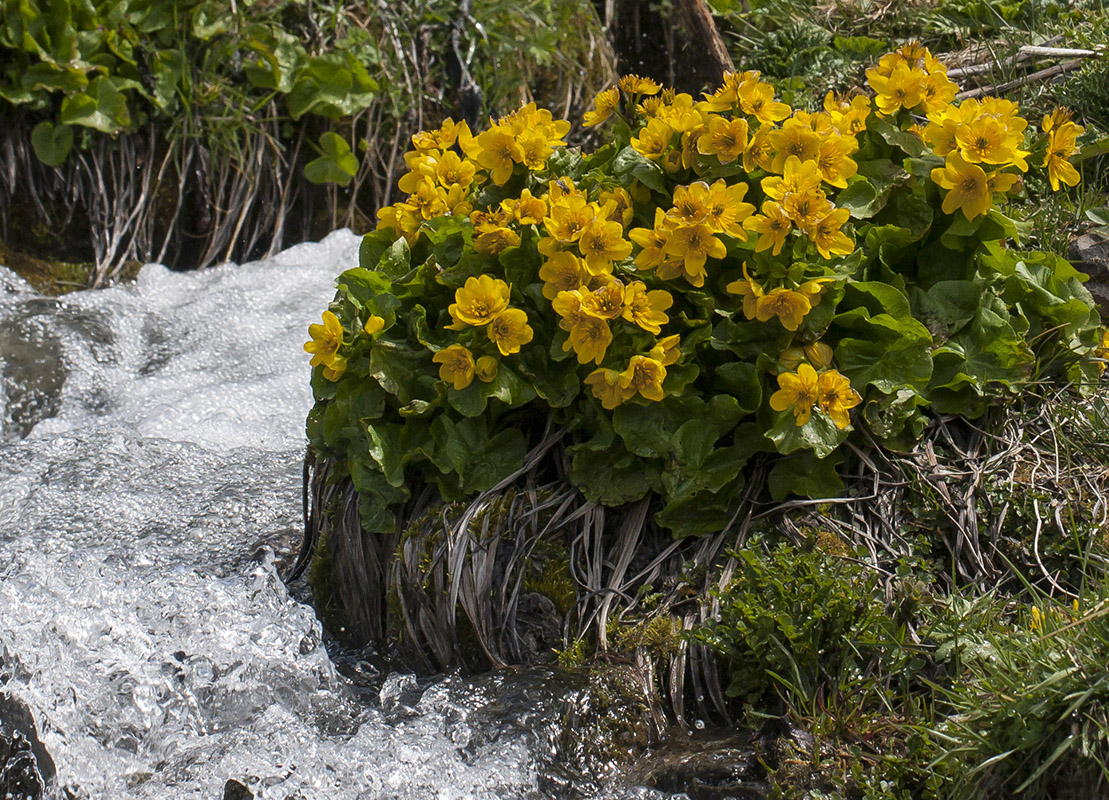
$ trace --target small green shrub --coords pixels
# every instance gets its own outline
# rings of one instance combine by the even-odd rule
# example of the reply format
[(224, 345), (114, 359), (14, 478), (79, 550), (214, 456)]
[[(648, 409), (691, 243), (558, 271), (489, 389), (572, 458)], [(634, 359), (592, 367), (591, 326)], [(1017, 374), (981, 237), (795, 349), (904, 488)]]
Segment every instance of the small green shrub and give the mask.
[(840, 691), (847, 682), (857, 680), (869, 661), (880, 653), (884, 641), (894, 635), (872, 571), (858, 563), (814, 549), (805, 552), (785, 543), (765, 551), (757, 541), (732, 555), (737, 564), (735, 577), (719, 594), (719, 617), (697, 632), (697, 638), (724, 657), (731, 677), (725, 692), (760, 710), (772, 709), (775, 697), (784, 697), (801, 708), (809, 707), (818, 694), (826, 698)]

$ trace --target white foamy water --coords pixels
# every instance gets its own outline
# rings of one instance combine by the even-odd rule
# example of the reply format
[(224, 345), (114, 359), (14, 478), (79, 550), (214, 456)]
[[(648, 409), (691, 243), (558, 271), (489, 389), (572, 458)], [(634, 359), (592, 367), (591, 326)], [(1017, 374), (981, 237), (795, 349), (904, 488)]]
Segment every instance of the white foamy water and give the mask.
[[(538, 765), (551, 749), (551, 731), (533, 717), (504, 715), (484, 727), (470, 723), (501, 701), (505, 676), (470, 683), (456, 678), (412, 689), (410, 676), (388, 678), (380, 702), (365, 703), (330, 662), (313, 610), (290, 598), (265, 545), (293, 546), (299, 531), (303, 420), (311, 402), (303, 340), (333, 294), (333, 277), (357, 261), (358, 237), (339, 231), (318, 244), (301, 245), (263, 262), (177, 275), (155, 264), (145, 267), (135, 285), (53, 299), (37, 295), (11, 273), (0, 268), (0, 688), (31, 708), (43, 742), (57, 764), (58, 785), (83, 798), (220, 798), (227, 779), (241, 781), (262, 799), (544, 797)], [(545, 714), (557, 715), (557, 691), (550, 690)]]

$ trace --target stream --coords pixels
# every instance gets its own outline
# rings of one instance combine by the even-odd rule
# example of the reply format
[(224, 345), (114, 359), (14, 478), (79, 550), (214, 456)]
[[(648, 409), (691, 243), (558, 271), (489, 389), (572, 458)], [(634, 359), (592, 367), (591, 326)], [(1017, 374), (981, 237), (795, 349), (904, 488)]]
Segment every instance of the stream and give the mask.
[(298, 798), (662, 798), (675, 796), (634, 784), (621, 769), (566, 754), (560, 720), (578, 688), (548, 669), (508, 670), (484, 676), (419, 680), (366, 652), (349, 652), (327, 641), (302, 586), (292, 597), (278, 574), (299, 545), (303, 420), (311, 403), (304, 339), (331, 297), (334, 276), (357, 261), (358, 236), (340, 230), (320, 243), (299, 245), (265, 261), (182, 274), (149, 264), (132, 285), (53, 298), (40, 295), (7, 269), (0, 269), (0, 734), (5, 714), (29, 713), (55, 774), (47, 798)]

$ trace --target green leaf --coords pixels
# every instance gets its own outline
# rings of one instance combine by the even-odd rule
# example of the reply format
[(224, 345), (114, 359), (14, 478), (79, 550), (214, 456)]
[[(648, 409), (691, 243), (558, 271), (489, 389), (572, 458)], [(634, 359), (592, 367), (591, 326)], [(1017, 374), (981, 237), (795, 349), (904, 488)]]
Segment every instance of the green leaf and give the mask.
[(613, 429), (620, 435), (629, 451), (637, 455), (649, 458), (664, 458), (669, 455), (673, 432), (679, 423), (675, 423), (674, 415), (668, 402), (653, 402), (645, 405), (627, 403), (619, 406), (613, 411), (612, 418)]
[(852, 281), (846, 282), (845, 295), (840, 306), (841, 312), (852, 309), (865, 308), (871, 316), (884, 314), (899, 318), (910, 317), (910, 303), (905, 294), (897, 288), (886, 283), (878, 281)]
[(366, 429), (370, 442), (368, 453), (378, 465), (385, 479), (391, 486), (400, 487), (404, 485), (404, 473), (403, 464), (408, 450), (407, 445), (406, 426), (402, 424), (379, 424), (367, 424)]
[(664, 194), (669, 194), (669, 190), (664, 173), (659, 166), (645, 157), (629, 145), (622, 149), (616, 156), (613, 167), (615, 174), (626, 186), (631, 184), (633, 180), (637, 180), (652, 190)]
[(79, 92), (85, 89), (89, 82), (84, 70), (53, 62), (41, 62), (28, 67), (22, 74), (21, 83), (24, 89), (30, 92), (51, 91), (58, 91), (68, 94)]
[[(422, 348), (418, 350), (406, 345), (386, 339), (377, 339), (370, 352), (369, 374), (376, 379), (383, 389), (395, 396), (401, 405), (407, 404), (417, 397), (419, 386), (416, 380), (420, 373), (431, 365), (431, 353)], [(420, 398), (430, 400), (429, 396)]]
[(490, 489), (519, 469), (523, 464), (527, 449), (525, 438), (521, 432), (513, 428), (508, 428), (489, 438), (485, 418), (465, 419), (455, 422), (446, 415), (439, 415), (432, 424), (431, 430), (436, 452), (461, 477), (463, 490), (468, 493), (476, 493)]
[(62, 102), (60, 117), (62, 123), (90, 127), (106, 133), (116, 133), (128, 127), (131, 121), (125, 97), (117, 88), (113, 79), (103, 76), (99, 76), (91, 81), (85, 92), (68, 96)]
[[(986, 307), (979, 307), (970, 326), (933, 351), (933, 358), (935, 366), (929, 389), (930, 396), (939, 388), (950, 389), (973, 388), (979, 395), (988, 383), (1000, 384), (1011, 389), (1029, 378), (1035, 356), (1005, 318)], [(953, 407), (952, 401), (937, 404), (937, 411), (963, 411)]]
[(323, 155), (304, 165), (305, 177), (314, 184), (334, 183), (342, 186), (348, 185), (356, 175), (359, 167), (358, 159), (353, 154), (346, 140), (332, 132), (326, 132), (320, 136), (320, 145)]
[(899, 148), (910, 157), (919, 158), (926, 152), (926, 146), (920, 137), (914, 133), (898, 128), (885, 118), (877, 114), (870, 114), (866, 121), (867, 129), (876, 133), (888, 144)]
[(813, 451), (806, 450), (779, 459), (769, 473), (767, 480), (772, 499), (779, 502), (791, 495), (816, 499), (838, 497), (843, 493), (844, 485), (837, 468), (842, 459), (842, 453), (836, 453), (820, 459)]
[(31, 143), (37, 157), (47, 166), (56, 167), (64, 162), (73, 144), (73, 132), (71, 127), (61, 124), (55, 127), (50, 121), (44, 121), (34, 127), (31, 137)]
[(815, 409), (807, 422), (799, 427), (792, 412), (788, 410), (781, 412), (775, 412), (775, 421), (765, 435), (773, 443), (780, 454), (787, 455), (802, 450), (812, 450), (818, 458), (823, 459), (832, 453), (847, 437), (847, 429), (840, 430), (831, 419)]
[(863, 407), (862, 416), (868, 428), (881, 442), (896, 449), (905, 449), (915, 443), (922, 432), (925, 419), (918, 409), (925, 404), (925, 400), (912, 388), (905, 387), (889, 394), (874, 392), (869, 393), (869, 398)]
[(979, 284), (972, 281), (958, 280), (936, 282), (926, 293), (915, 287), (913, 293), (914, 315), (926, 326), (936, 342), (941, 343), (960, 330), (974, 318), (981, 303), (983, 287)]
[(617, 506), (636, 501), (643, 498), (657, 482), (659, 473), (657, 464), (645, 461), (632, 455), (616, 442), (612, 447), (594, 451), (586, 445), (576, 445), (566, 449), (570, 459), (569, 480), (581, 490), (587, 500), (608, 506)]
[(407, 240), (402, 237), (397, 239), (385, 252), (374, 268), (392, 280), (396, 280), (407, 274), (411, 268), (410, 258), (411, 254)]
[(359, 266), (366, 270), (375, 270), (381, 258), (390, 247), (394, 244), (398, 237), (391, 229), (383, 229), (365, 234), (360, 244), (359, 257)]
[(677, 459), (690, 467), (700, 467), (714, 449), (714, 445), (721, 435), (719, 428), (710, 421), (699, 419), (690, 419), (682, 424), (673, 435), (672, 440), (673, 453)]
[(867, 219), (873, 216), (881, 209), (878, 192), (874, 185), (864, 177), (856, 176), (848, 181), (847, 187), (841, 190), (836, 197), (836, 206), (849, 209), (853, 218), (858, 219)]

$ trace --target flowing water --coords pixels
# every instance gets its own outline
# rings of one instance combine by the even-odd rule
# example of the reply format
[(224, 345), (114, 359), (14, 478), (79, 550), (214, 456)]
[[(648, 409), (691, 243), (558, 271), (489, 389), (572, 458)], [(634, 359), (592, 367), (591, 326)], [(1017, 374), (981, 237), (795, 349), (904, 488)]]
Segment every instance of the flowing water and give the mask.
[(311, 401), (303, 343), (307, 325), (326, 307), (335, 274), (357, 261), (358, 237), (339, 231), (318, 244), (301, 245), (263, 262), (185, 274), (147, 265), (134, 285), (52, 299), (37, 294), (12, 273), (0, 268), (0, 694), (29, 709), (57, 771), (56, 796), (80, 798), (221, 798), (228, 780), (238, 781), (260, 798), (536, 798), (564, 794), (567, 786), (609, 797), (663, 797), (600, 774), (593, 783), (567, 771), (558, 756), (560, 710), (574, 689), (542, 670), (420, 682), (360, 654), (345, 654), (338, 669), (311, 608), (289, 596), (276, 567), (297, 546), (304, 418)]

